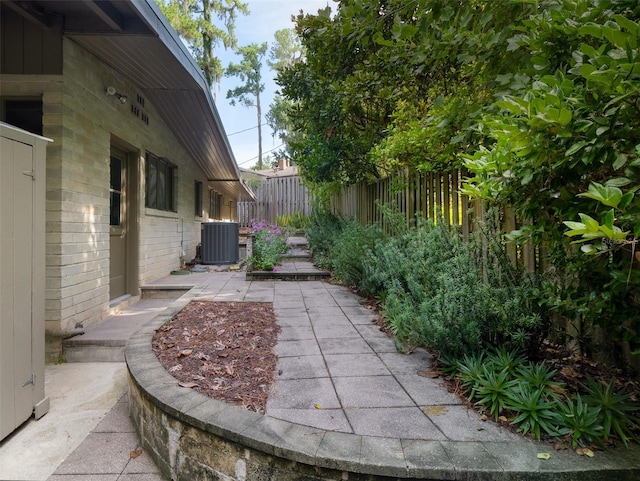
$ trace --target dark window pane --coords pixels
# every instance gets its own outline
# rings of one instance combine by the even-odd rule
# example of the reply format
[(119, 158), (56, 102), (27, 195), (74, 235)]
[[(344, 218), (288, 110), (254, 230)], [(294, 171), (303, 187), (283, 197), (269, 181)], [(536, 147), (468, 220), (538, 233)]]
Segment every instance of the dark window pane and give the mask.
[(195, 215), (198, 216), (202, 216), (202, 203), (203, 187), (203, 183), (196, 180), (195, 185)]
[(154, 158), (150, 157), (148, 159), (146, 177), (147, 175), (146, 184), (146, 204), (148, 207), (155, 208), (157, 204), (156, 196), (157, 190), (157, 166)]
[(43, 104), (41, 100), (25, 101), (19, 101), (7, 100), (5, 103), (5, 121), (10, 124), (27, 131), (39, 135), (43, 135)]
[(146, 177), (146, 199), (145, 204), (147, 207), (161, 210), (174, 211), (174, 179), (176, 168), (166, 160), (155, 157), (151, 154), (147, 154), (145, 179)]
[(111, 157), (110, 162), (110, 187), (112, 190), (121, 191), (122, 189), (122, 171), (121, 160), (116, 157)]
[(115, 226), (121, 226), (121, 193), (111, 192), (110, 195), (110, 225)]
[(166, 164), (159, 164), (158, 169), (158, 184), (157, 188), (158, 192), (158, 199), (157, 208), (161, 210), (168, 210), (166, 204), (166, 190), (167, 186), (166, 171)]

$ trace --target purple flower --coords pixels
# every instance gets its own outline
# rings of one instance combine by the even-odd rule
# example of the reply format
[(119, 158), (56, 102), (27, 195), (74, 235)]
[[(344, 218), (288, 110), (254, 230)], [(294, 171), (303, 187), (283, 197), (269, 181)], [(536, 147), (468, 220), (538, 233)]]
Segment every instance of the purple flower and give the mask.
[(268, 243), (272, 240), (271, 239), (270, 237), (266, 237), (265, 240), (266, 243)]
[(278, 271), (278, 267), (276, 266), (274, 266), (273, 269), (274, 272), (277, 272)]

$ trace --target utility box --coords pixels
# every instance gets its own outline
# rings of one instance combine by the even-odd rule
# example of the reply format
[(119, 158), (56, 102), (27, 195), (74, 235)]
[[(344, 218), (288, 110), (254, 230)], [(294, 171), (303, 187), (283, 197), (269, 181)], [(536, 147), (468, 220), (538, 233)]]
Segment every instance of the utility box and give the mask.
[(239, 260), (239, 223), (217, 222), (207, 222), (201, 224), (201, 250), (200, 255), (202, 264), (236, 264)]
[(49, 409), (49, 400), (45, 395), (45, 310), (44, 306), (45, 290), (45, 201), (46, 145), (49, 140), (0, 122), (0, 306), (0, 414), (0, 440), (7, 436), (35, 413), (36, 419), (44, 415)]

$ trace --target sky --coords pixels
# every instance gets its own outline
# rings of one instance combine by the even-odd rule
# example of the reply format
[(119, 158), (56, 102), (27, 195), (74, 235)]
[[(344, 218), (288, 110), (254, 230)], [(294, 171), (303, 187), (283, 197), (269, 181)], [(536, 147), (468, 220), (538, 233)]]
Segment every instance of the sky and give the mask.
[[(236, 33), (239, 47), (254, 43), (268, 42), (270, 48), (274, 40), (274, 35), (277, 30), (295, 27), (290, 16), (297, 15), (301, 9), (306, 13), (316, 14), (318, 9), (325, 8), (328, 4), (335, 12), (336, 4), (333, 0), (246, 0), (251, 14), (246, 16), (240, 15), (236, 20)], [(249, 168), (257, 163), (258, 150), (257, 113), (255, 107), (249, 108), (241, 105), (231, 106), (226, 96), (228, 90), (234, 88), (239, 82), (237, 78), (224, 76), (216, 93), (216, 105), (235, 157), (236, 161), (241, 168)], [(265, 89), (261, 96), (261, 103), (263, 120), (277, 90), (277, 86), (274, 81), (275, 72), (270, 69), (264, 58), (262, 74)], [(262, 139), (263, 159), (273, 149), (278, 149), (280, 141), (272, 136), (272, 129), (267, 125), (262, 125)], [(241, 59), (231, 51), (224, 51), (221, 46), (216, 53), (225, 68), (231, 62), (239, 63)]]

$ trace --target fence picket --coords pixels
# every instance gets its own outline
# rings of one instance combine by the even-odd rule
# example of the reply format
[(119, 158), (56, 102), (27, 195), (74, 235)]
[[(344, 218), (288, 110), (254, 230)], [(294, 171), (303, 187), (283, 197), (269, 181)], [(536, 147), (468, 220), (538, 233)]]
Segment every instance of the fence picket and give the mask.
[(274, 177), (262, 180), (256, 190), (256, 201), (250, 202), (238, 202), (238, 223), (243, 227), (251, 226), (251, 219), (264, 220), (271, 224), (275, 224), (278, 216), (299, 214), (304, 215), (310, 215), (310, 196), (299, 175), (298, 176)]

